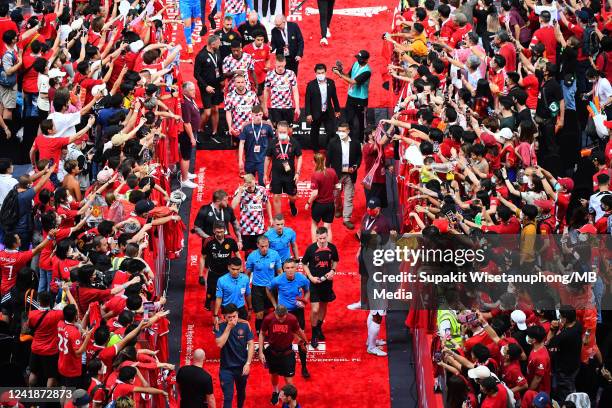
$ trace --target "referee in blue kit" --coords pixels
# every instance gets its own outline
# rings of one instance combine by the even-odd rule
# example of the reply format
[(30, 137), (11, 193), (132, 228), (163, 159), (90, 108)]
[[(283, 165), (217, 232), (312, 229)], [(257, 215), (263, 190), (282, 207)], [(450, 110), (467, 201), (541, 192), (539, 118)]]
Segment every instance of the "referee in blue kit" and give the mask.
[[(305, 319), (304, 310), (305, 304), (309, 302), (310, 295), (308, 278), (301, 273), (297, 272), (297, 262), (291, 258), (283, 262), (283, 273), (273, 279), (270, 285), (265, 289), (268, 297), (275, 308), (279, 305), (285, 306), (289, 313), (293, 314), (297, 319), (301, 329), (304, 330), (305, 326)], [(300, 344), (299, 351), (299, 355), (302, 367), (302, 376), (305, 378), (311, 378), (306, 366), (306, 361), (307, 351), (306, 346)], [(274, 291), (277, 291), (278, 299), (274, 295)]]
[(253, 309), (256, 315), (256, 319), (255, 323), (256, 333), (259, 334), (266, 310), (271, 308), (272, 306), (267, 296), (266, 289), (270, 284), (275, 276), (282, 272), (282, 266), (281, 259), (278, 253), (270, 248), (269, 240), (266, 236), (262, 235), (257, 238), (257, 249), (249, 254), (246, 261), (246, 274), (252, 278), (252, 301)]
[(249, 321), (251, 306), (251, 296), (250, 281), (248, 276), (242, 272), (242, 260), (236, 256), (230, 259), (228, 267), (229, 272), (218, 279), (216, 291), (216, 301), (214, 311), (214, 329), (218, 331), (220, 316), (219, 317), (220, 309), (232, 304), (236, 306), (238, 310), (238, 315), (240, 319)]

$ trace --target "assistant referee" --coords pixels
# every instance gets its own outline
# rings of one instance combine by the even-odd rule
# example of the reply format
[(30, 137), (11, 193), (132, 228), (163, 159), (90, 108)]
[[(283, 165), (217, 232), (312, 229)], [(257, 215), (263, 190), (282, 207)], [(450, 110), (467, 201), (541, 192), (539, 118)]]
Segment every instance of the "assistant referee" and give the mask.
[[(296, 336), (301, 340), (301, 345), (304, 346), (308, 343), (305, 333), (300, 327), (296, 317), (288, 313), (287, 308), (282, 305), (278, 305), (274, 312), (267, 315), (263, 321), (259, 338), (259, 357), (262, 362), (266, 364), (271, 375), (271, 380), (273, 387), (273, 391), (271, 399), (271, 404), (276, 405), (279, 399), (279, 376), (283, 376), (287, 384), (293, 384), (292, 378), (295, 374), (295, 368), (296, 362), (293, 347), (293, 341)], [(268, 347), (264, 349), (264, 342), (268, 342)]]

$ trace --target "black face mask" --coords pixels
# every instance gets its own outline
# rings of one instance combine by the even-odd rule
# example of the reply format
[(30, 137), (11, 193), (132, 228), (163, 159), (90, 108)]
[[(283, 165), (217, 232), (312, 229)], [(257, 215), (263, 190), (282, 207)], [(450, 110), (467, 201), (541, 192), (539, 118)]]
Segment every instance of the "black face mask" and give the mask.
[(359, 65), (363, 66), (367, 64), (367, 60), (358, 58), (357, 61)]

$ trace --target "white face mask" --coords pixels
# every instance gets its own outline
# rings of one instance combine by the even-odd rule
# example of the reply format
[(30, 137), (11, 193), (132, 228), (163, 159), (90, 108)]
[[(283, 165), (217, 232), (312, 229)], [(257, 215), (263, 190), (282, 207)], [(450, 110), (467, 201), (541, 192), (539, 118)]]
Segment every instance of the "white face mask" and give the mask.
[(337, 132), (338, 135), (341, 139), (346, 140), (348, 137), (348, 133), (344, 132)]
[(316, 74), (316, 79), (321, 82), (325, 80), (326, 76), (325, 74)]
[(278, 136), (279, 140), (287, 140), (289, 138), (287, 133), (279, 133)]

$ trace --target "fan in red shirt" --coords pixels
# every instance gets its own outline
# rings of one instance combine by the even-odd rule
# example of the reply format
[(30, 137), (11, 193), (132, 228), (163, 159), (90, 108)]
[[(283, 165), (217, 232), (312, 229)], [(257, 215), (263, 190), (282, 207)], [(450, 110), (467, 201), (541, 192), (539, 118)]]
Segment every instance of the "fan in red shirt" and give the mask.
[(501, 349), (504, 357), (504, 363), (502, 369), (502, 378), (505, 383), (514, 393), (515, 400), (520, 400), (520, 393), (528, 388), (527, 380), (521, 370), (520, 361), (523, 352), (520, 346), (514, 343), (511, 343)]
[(58, 370), (61, 377), (61, 384), (68, 387), (83, 388), (82, 379), (82, 354), (86, 351), (92, 332), (91, 330), (86, 330), (83, 338), (80, 331), (75, 324), (77, 320), (77, 309), (75, 305), (69, 304), (63, 310), (63, 315), (64, 321), (60, 322), (57, 329), (59, 337), (59, 342), (58, 347), (59, 351)]
[(49, 310), (51, 299), (49, 292), (42, 292), (38, 294), (38, 299), (41, 309), (30, 311), (28, 315), (28, 325), (34, 332), (31, 346), (30, 365), (30, 373), (29, 384), (36, 384), (38, 378), (47, 378), (46, 387), (52, 387), (57, 385), (58, 375), (58, 332), (57, 328), (59, 323), (64, 319), (64, 315), (62, 311), (58, 310)]
[(39, 253), (48, 245), (50, 241), (45, 239), (36, 247), (32, 250), (24, 251), (19, 251), (21, 244), (21, 238), (16, 234), (6, 234), (4, 238), (4, 242), (5, 249), (0, 252), (0, 274), (1, 278), (0, 287), (0, 296), (4, 296), (8, 292), (15, 286), (17, 273), (23, 268), (28, 266), (33, 256)]
[(539, 16), (540, 28), (534, 32), (530, 45), (541, 43), (545, 46), (545, 56), (548, 61), (554, 64), (556, 63), (556, 56), (557, 42), (554, 28), (551, 24), (551, 15), (549, 11), (542, 11)]
[(508, 72), (512, 72), (516, 71), (517, 64), (516, 57), (516, 49), (514, 45), (511, 41), (510, 37), (507, 31), (504, 30), (497, 33), (494, 38), (494, 42), (499, 48), (498, 54), (504, 57), (506, 61), (505, 70)]
[[(16, 24), (9, 16), (9, 6), (8, 2), (4, 2), (0, 4), (0, 39), (6, 31), (13, 30), (18, 33), (19, 32), (18, 28)], [(2, 41), (0, 41), (0, 51), (3, 55), (6, 48), (6, 44)]]
[(131, 365), (120, 368), (118, 377), (115, 383), (111, 388), (111, 399), (115, 400), (121, 397), (132, 397), (134, 393), (143, 393), (155, 395), (161, 394), (167, 397), (167, 392), (156, 388), (150, 387), (137, 386), (133, 385), (134, 380), (137, 374), (137, 369)]
[(542, 391), (550, 393), (551, 389), (551, 363), (548, 351), (544, 344), (546, 336), (546, 332), (542, 326), (535, 325), (528, 327), (526, 333), (529, 341), (533, 347), (528, 359), (527, 372), (527, 378), (529, 390)]
[(480, 406), (482, 408), (507, 408), (508, 404), (508, 394), (504, 385), (498, 382), (495, 378), (491, 376), (480, 381), (480, 387), (485, 397)]
[(111, 334), (109, 327), (104, 324), (99, 326), (94, 333), (94, 341), (87, 347), (86, 356), (86, 361), (89, 362), (97, 358), (103, 363), (108, 372), (112, 369), (113, 360), (122, 349), (129, 345), (133, 345), (135, 342), (133, 341), (138, 335), (143, 327), (150, 324), (144, 320), (141, 320), (139, 325), (128, 328), (129, 333), (118, 342), (110, 346), (106, 346), (110, 340)]

